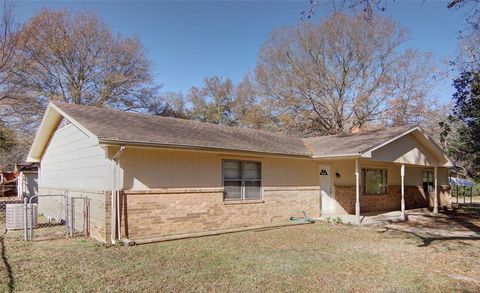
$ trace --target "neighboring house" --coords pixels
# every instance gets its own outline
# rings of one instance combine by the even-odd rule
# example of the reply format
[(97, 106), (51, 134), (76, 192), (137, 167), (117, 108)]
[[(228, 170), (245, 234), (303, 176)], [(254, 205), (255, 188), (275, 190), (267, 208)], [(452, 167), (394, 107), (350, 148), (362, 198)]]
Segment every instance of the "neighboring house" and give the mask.
[(164, 236), (247, 227), (256, 227), (286, 223), (291, 216), (299, 216), (304, 210), (308, 216), (355, 214), (359, 220), (361, 214), (367, 212), (401, 210), (403, 200), (405, 208), (433, 207), (435, 211), (451, 202), (448, 181), (448, 169), (453, 164), (420, 127), (398, 127), (347, 135), (301, 138), (248, 129), (230, 127), (206, 123), (60, 103), (50, 103), (46, 111), (28, 156), (29, 162), (40, 162), (39, 192), (43, 194), (68, 192), (70, 196), (90, 197), (89, 228), (92, 237), (104, 242), (121, 238), (134, 240), (157, 239)]
[(0, 172), (0, 197), (13, 197), (17, 195), (17, 189), (16, 185), (17, 179), (17, 173), (8, 171), (7, 172), (1, 171)]
[(26, 197), (29, 198), (37, 194), (38, 192), (38, 163), (21, 163), (15, 165), (15, 172), (17, 175), (17, 193), (20, 200)]

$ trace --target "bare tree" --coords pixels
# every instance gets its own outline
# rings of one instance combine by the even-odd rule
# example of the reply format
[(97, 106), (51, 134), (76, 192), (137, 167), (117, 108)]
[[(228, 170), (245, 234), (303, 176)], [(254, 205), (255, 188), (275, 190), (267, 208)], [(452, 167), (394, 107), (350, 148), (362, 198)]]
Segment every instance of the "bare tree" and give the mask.
[(219, 124), (232, 125), (236, 125), (237, 122), (233, 112), (234, 96), (234, 87), (232, 81), (229, 79), (223, 79), (217, 76), (204, 78), (204, 85), (200, 88), (196, 87), (192, 87), (188, 96), (188, 98), (192, 106), (191, 109), (190, 114), (192, 118), (197, 120)]
[(467, 23), (468, 24), (470, 25), (471, 29), (475, 30), (479, 30), (480, 28), (480, 9), (479, 4), (480, 6), (480, 0), (449, 0), (447, 6), (447, 8), (451, 9), (455, 9), (466, 8), (466, 13), (465, 15)]
[(238, 126), (248, 128), (261, 129), (276, 130), (273, 123), (272, 125), (273, 118), (270, 114), (264, 100), (259, 96), (259, 92), (253, 78), (247, 74), (235, 87), (234, 94), (234, 101), (232, 110), (236, 119)]
[[(5, 165), (10, 161), (17, 159), (18, 149), (23, 148), (18, 146), (21, 144), (23, 136), (18, 136), (13, 129), (18, 127), (18, 122), (30, 122), (33, 115), (30, 100), (21, 95), (10, 92), (8, 83), (14, 69), (18, 66), (16, 55), (17, 49), (22, 47), (22, 41), (17, 35), (17, 31), (18, 27), (15, 22), (14, 18), (12, 1), (3, 1), (0, 14), (0, 166)], [(17, 113), (24, 113), (25, 115), (17, 115)]]
[(169, 117), (187, 119), (189, 114), (187, 111), (186, 100), (184, 96), (181, 93), (170, 92), (162, 94), (150, 96), (144, 99), (142, 108), (146, 110), (146, 113), (152, 115)]
[(412, 124), (423, 124), (425, 120), (429, 120), (426, 114), (434, 104), (430, 95), (431, 90), (440, 77), (435, 74), (437, 70), (432, 62), (430, 53), (424, 53), (417, 50), (406, 50), (403, 54), (399, 56), (394, 65), (395, 70), (391, 78), (393, 89), (392, 95), (388, 100), (388, 109), (385, 113), (385, 121), (387, 125), (398, 126)]
[(15, 63), (15, 51), (19, 44), (18, 39), (14, 36), (15, 32), (15, 26), (12, 9), (12, 2), (8, 1), (4, 1), (0, 17), (0, 89), (1, 93), (0, 98), (0, 122), (6, 123), (3, 120), (11, 114), (10, 107), (14, 98), (5, 91), (6, 81), (10, 76)]
[(289, 27), (275, 30), (262, 48), (257, 61), (256, 76), (263, 95), (268, 96), (274, 116), (279, 117), (279, 123), (288, 130), (308, 134), (335, 134), (349, 131), (353, 126), (362, 126), (378, 119), (389, 109), (390, 99), (399, 91), (397, 69), (409, 59), (397, 52), (405, 39), (406, 31), (391, 20), (383, 17), (376, 17), (367, 21), (363, 15), (351, 16), (337, 13), (321, 23), (315, 24), (306, 22), (294, 27)]
[(275, 130), (268, 108), (264, 105), (263, 101), (259, 95), (254, 79), (246, 74), (238, 84), (233, 84), (232, 80), (214, 76), (205, 78), (203, 86), (199, 88), (192, 87), (188, 96), (188, 106), (186, 110), (189, 118), (206, 122), (249, 128)]
[[(325, 6), (334, 13), (336, 13), (345, 10), (351, 10), (358, 11), (359, 8), (363, 12), (363, 16), (367, 18), (367, 19), (371, 18), (376, 11), (380, 11), (382, 12), (386, 10), (386, 7), (389, 0), (333, 0), (329, 1), (324, 1)], [(303, 10), (300, 14), (302, 20), (306, 20), (312, 18), (316, 11), (320, 1), (312, 0), (307, 0), (307, 9)], [(390, 0), (393, 2), (396, 0)]]
[(137, 38), (127, 38), (112, 34), (108, 27), (94, 15), (88, 12), (73, 14), (67, 11), (57, 11), (43, 10), (28, 21), (17, 36), (24, 44), (17, 50), (19, 62), (15, 68), (13, 76), (9, 80), (9, 90), (19, 95), (28, 96), (45, 102), (49, 99), (60, 100), (70, 103), (113, 107), (128, 110), (139, 107), (141, 99), (150, 96), (155, 89), (150, 87), (150, 63), (145, 54), (145, 50)]

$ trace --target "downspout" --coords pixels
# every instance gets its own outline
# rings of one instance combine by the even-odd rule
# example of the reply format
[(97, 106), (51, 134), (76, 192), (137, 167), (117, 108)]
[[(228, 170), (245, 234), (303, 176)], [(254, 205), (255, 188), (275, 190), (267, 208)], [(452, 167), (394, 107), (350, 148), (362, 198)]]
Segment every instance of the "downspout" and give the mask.
[[(120, 228), (121, 230), (119, 215), (120, 215), (119, 198), (119, 167), (118, 162), (122, 154), (125, 149), (125, 146), (121, 146), (119, 150), (113, 155), (112, 160), (112, 182), (111, 205), (111, 242), (114, 243), (116, 242), (114, 241), (121, 238), (121, 233)], [(117, 237), (115, 234), (115, 222), (117, 229)]]

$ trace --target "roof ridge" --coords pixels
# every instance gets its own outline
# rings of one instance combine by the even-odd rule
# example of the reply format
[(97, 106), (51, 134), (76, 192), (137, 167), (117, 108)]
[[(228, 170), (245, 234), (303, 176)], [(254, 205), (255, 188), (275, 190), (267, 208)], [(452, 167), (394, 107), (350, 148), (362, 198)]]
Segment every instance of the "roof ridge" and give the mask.
[(91, 108), (96, 110), (105, 111), (115, 112), (130, 115), (137, 115), (139, 116), (153, 119), (178, 121), (187, 123), (203, 125), (209, 125), (214, 127), (218, 127), (228, 129), (234, 129), (262, 133), (270, 135), (274, 135), (279, 137), (299, 139), (303, 142), (307, 139), (323, 138), (328, 137), (339, 137), (352, 136), (359, 135), (376, 131), (397, 128), (404, 128), (406, 129), (411, 128), (419, 126), (415, 124), (411, 124), (403, 126), (398, 126), (388, 127), (384, 126), (381, 128), (355, 133), (324, 135), (301, 137), (299, 136), (264, 130), (252, 128), (246, 128), (238, 126), (232, 126), (221, 124), (216, 124), (216, 123), (200, 121), (192, 119), (188, 119), (164, 116), (147, 114), (147, 113), (124, 111), (118, 109), (112, 108), (95, 106), (91, 105), (82, 105), (56, 101), (49, 101), (60, 108), (63, 105), (70, 107), (80, 107)]
[(415, 127), (419, 127), (419, 125), (415, 124), (407, 124), (409, 125), (399, 126), (395, 126), (387, 127), (389, 126), (384, 126), (381, 128), (374, 129), (360, 132), (356, 133), (335, 134), (328, 135), (312, 136), (302, 138), (302, 140), (321, 138), (325, 138), (327, 137), (331, 138), (336, 137), (344, 137), (355, 136), (364, 134), (368, 134), (377, 131), (385, 130), (402, 129), (406, 129), (404, 130), (410, 129)]

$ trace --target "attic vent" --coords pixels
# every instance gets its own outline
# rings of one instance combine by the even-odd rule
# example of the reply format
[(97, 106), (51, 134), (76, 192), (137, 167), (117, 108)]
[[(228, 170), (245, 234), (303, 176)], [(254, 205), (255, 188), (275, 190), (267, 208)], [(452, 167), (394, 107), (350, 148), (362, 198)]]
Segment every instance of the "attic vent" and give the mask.
[(324, 169), (322, 169), (320, 173), (321, 176), (328, 176), (328, 174), (326, 170)]

